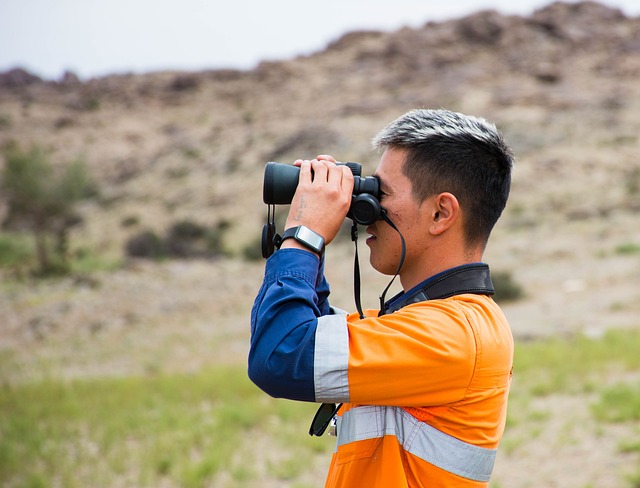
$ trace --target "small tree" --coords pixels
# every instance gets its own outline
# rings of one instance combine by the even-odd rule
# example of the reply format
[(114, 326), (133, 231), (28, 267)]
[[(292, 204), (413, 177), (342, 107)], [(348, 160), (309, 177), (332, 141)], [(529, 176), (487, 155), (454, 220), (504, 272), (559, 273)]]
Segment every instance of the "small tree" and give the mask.
[(47, 244), (47, 236), (52, 236), (55, 240), (55, 251), (62, 266), (67, 267), (67, 255), (68, 230), (81, 220), (75, 210), (77, 202), (91, 194), (93, 189), (86, 166), (78, 160), (56, 171), (41, 148), (35, 146), (29, 151), (23, 151), (15, 145), (5, 151), (6, 163), (0, 181), (0, 188), (9, 207), (8, 224), (15, 227), (29, 229), (34, 234), (39, 269), (40, 273), (49, 273), (53, 268)]

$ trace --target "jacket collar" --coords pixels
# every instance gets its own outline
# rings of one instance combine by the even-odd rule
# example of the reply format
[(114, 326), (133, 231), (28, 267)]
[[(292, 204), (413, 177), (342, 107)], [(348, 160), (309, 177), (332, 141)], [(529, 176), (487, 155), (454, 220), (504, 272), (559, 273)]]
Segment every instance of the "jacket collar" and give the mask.
[(448, 269), (429, 278), (407, 292), (402, 292), (385, 303), (385, 313), (392, 313), (407, 305), (427, 300), (448, 298), (455, 295), (466, 294), (476, 294), (493, 295), (495, 291), (491, 280), (489, 266), (484, 263), (471, 263)]

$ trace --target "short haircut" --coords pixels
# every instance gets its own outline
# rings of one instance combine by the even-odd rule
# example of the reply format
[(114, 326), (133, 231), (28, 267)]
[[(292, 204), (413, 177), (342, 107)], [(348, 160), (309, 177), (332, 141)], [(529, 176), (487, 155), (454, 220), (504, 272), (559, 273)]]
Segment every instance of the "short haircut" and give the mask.
[(408, 112), (392, 122), (375, 136), (372, 142), (375, 149), (392, 148), (406, 150), (403, 172), (411, 181), (413, 197), (420, 201), (443, 192), (449, 192), (455, 195), (459, 202), (464, 216), (466, 244), (471, 245), (481, 243), (484, 247), (494, 226), (505, 207), (509, 195), (514, 157), (512, 151), (495, 125), (482, 118), (462, 114), (441, 109), (435, 110), (417, 109)]

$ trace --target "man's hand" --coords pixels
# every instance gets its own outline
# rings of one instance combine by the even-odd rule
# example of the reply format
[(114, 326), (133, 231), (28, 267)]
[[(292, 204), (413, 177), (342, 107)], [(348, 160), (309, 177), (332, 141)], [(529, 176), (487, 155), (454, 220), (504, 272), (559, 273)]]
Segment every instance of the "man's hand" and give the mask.
[[(345, 218), (351, 203), (354, 180), (351, 170), (346, 166), (337, 166), (333, 157), (326, 155), (321, 155), (313, 160), (297, 160), (294, 164), (300, 167), (300, 173), (298, 186), (291, 203), (290, 211), (284, 229), (304, 225), (313, 230), (324, 237), (325, 244), (329, 244), (337, 234)], [(294, 239), (288, 239), (282, 243), (282, 247), (302, 247)]]

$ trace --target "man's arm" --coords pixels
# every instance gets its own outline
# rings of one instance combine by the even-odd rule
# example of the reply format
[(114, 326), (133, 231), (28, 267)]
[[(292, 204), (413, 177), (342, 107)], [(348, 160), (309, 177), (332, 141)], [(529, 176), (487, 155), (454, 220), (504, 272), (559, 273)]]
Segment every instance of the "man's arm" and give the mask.
[(319, 263), (316, 255), (307, 251), (289, 249), (278, 251), (268, 260), (263, 284), (254, 303), (251, 316), (251, 344), (249, 356), (249, 376), (256, 385), (272, 396), (307, 401), (315, 401), (314, 382), (314, 362), (315, 334), (319, 317), (330, 313), (328, 300), (329, 288), (322, 272), (323, 262)]
[[(304, 249), (295, 239), (287, 239), (282, 244), (282, 248), (267, 260), (264, 282), (254, 303), (251, 316), (251, 346), (249, 356), (249, 377), (263, 390), (273, 396), (300, 400), (315, 401), (314, 359), (315, 337), (319, 317), (328, 315), (330, 311), (327, 299), (329, 290), (322, 271), (323, 257)], [(295, 164), (301, 167), (299, 180), (284, 229), (304, 225), (321, 235), (328, 245), (337, 233), (349, 209), (353, 187), (353, 175), (346, 166), (337, 166), (331, 156), (319, 156), (317, 160), (309, 161), (298, 160)]]

